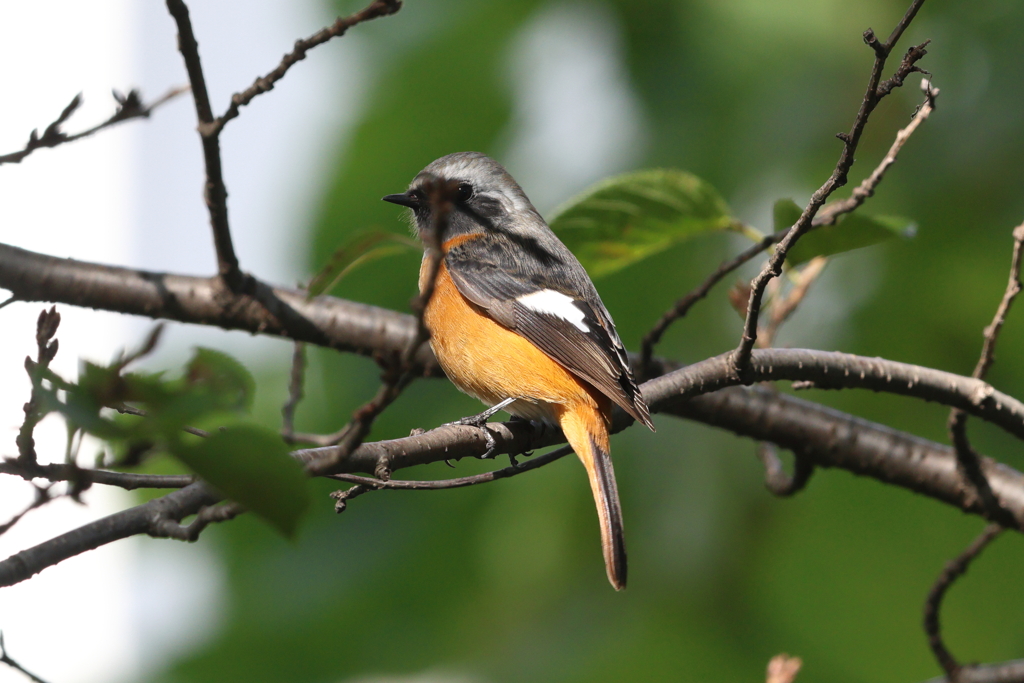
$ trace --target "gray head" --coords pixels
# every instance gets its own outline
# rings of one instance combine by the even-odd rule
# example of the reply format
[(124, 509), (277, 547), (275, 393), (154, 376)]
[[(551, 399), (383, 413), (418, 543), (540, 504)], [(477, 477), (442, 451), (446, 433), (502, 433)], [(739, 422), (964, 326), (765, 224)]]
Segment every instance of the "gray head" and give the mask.
[[(550, 231), (519, 185), (499, 163), (479, 152), (459, 152), (442, 157), (431, 163), (416, 176), (405, 193), (385, 196), (383, 200), (411, 208), (419, 231), (431, 226), (431, 207), (423, 187), (433, 179), (458, 182), (457, 207), (449, 218), (449, 227), (441, 238), (445, 241), (460, 234), (480, 232), (490, 229), (516, 234), (536, 234), (536, 230)], [(459, 211), (459, 205), (466, 210)]]

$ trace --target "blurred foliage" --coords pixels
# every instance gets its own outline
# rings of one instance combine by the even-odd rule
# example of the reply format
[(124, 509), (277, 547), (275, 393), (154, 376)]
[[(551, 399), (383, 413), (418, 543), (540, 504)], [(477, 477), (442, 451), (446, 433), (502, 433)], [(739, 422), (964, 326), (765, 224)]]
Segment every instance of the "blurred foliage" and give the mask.
[[(984, 524), (938, 503), (838, 471), (820, 471), (794, 500), (776, 500), (763, 490), (752, 443), (701, 426), (657, 417), (657, 435), (631, 429), (613, 440), (630, 553), (630, 588), (617, 595), (604, 580), (595, 515), (582, 468), (570, 459), (508, 481), (447, 492), (376, 492), (360, 497), (338, 518), (331, 511), (328, 482), (314, 482), (315, 502), (294, 546), (249, 518), (208, 531), (201, 542), (218, 547), (229, 578), (226, 622), (218, 636), (156, 677), (168, 681), (460, 680), (479, 681), (757, 681), (771, 655), (786, 651), (804, 658), (800, 682), (918, 681), (939, 674), (920, 627), (922, 600), (944, 562), (958, 553)], [(936, 112), (914, 136), (866, 209), (872, 214), (912, 216), (921, 227), (915, 240), (894, 240), (837, 257), (777, 341), (780, 345), (828, 347), (969, 373), (1006, 280), (1013, 228), (1024, 216), (1018, 169), (1023, 158), (1024, 4), (1012, 0), (928, 1), (904, 43), (933, 39), (924, 63), (941, 91)], [(648, 141), (631, 167), (685, 168), (712, 184), (745, 222), (769, 231), (774, 200), (791, 195), (801, 203), (829, 174), (841, 149), (833, 134), (850, 127), (873, 57), (859, 37), (868, 25), (884, 36), (906, 9), (906, 0), (613, 0), (580, 0), (556, 6), (611, 22)], [(318, 271), (345, 240), (366, 229), (405, 230), (397, 209), (378, 200), (400, 190), (432, 159), (471, 148), (502, 158), (517, 132), (509, 46), (557, 3), (539, 0), (409, 2), (397, 16), (361, 28), (374, 89), (338, 159), (310, 245), (310, 273)], [(942, 614), (949, 645), (965, 661), (994, 661), (1024, 656), (1024, 587), (1018, 576), (1024, 545), (1014, 534), (999, 540), (952, 590)], [(600, 280), (601, 293), (630, 348), (668, 305), (747, 241), (719, 231), (666, 249)], [(320, 350), (311, 354), (306, 401), (299, 407), (299, 430), (333, 431), (376, 388), (378, 370), (367, 360)], [(725, 282), (668, 334), (658, 353), (689, 362), (733, 347), (741, 325), (728, 308)], [(444, 382), (416, 382), (375, 427), (372, 439), (398, 436), (478, 411), (478, 405)], [(813, 390), (804, 396), (942, 442), (946, 410), (894, 396)], [(380, 260), (348, 274), (335, 294), (405, 311), (414, 291), (418, 256)], [(851, 179), (852, 186), (878, 162), (919, 101), (915, 86), (887, 98), (871, 118)], [(1015, 310), (1005, 329), (990, 380), (1013, 395), (1024, 395), (1024, 315)], [(266, 368), (255, 410), (271, 426), (285, 397), (288, 368)], [(973, 420), (970, 433), (977, 448), (1020, 468), (1019, 444)], [(447, 476), (429, 466), (402, 475), (420, 478)], [(459, 476), (491, 465), (459, 462)], [(511, 170), (527, 191), (539, 181)]]
[[(800, 239), (787, 254), (787, 264), (798, 265), (818, 256), (829, 256), (873, 245), (898, 237), (910, 238), (916, 234), (916, 224), (911, 220), (895, 217), (868, 216), (862, 209), (854, 213), (841, 216), (834, 225), (828, 225), (815, 228)], [(789, 228), (797, 222), (804, 210), (791, 199), (782, 199), (775, 202), (773, 210), (773, 230), (778, 231)]]
[[(263, 426), (244, 422), (243, 414), (250, 408), (256, 384), (246, 369), (235, 359), (217, 350), (196, 348), (181, 377), (168, 379), (162, 373), (126, 372), (127, 365), (154, 349), (161, 328), (157, 328), (141, 351), (121, 357), (107, 366), (83, 361), (77, 382), (68, 382), (49, 369), (36, 365), (32, 374), (41, 414), (59, 413), (68, 425), (69, 454), (79, 431), (103, 439), (115, 456), (105, 463), (101, 454), (99, 466), (132, 468), (156, 454), (170, 454), (224, 494), (258, 515), (286, 536), (292, 536), (309, 503), (308, 482), (301, 466), (289, 456), (289, 450), (278, 434)], [(183, 431), (187, 428), (216, 427), (216, 431), (205, 437)], [(117, 415), (126, 405), (144, 411), (145, 417)]]

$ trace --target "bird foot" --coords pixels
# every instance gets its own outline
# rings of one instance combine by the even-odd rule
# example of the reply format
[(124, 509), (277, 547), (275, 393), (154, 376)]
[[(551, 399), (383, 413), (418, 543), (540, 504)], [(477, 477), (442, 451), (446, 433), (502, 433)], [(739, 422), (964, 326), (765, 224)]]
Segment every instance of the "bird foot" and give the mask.
[(497, 444), (493, 434), (485, 425), (493, 415), (503, 409), (516, 400), (513, 398), (508, 398), (503, 401), (474, 416), (465, 417), (447, 424), (452, 425), (461, 425), (477, 427), (483, 432), (487, 449), (483, 454), (479, 456), (482, 459), (492, 458), (497, 447)]

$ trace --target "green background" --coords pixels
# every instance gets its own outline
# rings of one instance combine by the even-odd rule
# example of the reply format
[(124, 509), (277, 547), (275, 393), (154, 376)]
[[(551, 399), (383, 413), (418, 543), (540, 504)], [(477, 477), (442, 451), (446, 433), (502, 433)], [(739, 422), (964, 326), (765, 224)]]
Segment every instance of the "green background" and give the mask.
[[(757, 681), (770, 657), (784, 651), (804, 658), (800, 682), (918, 681), (939, 674), (920, 627), (923, 596), (943, 565), (983, 528), (982, 521), (930, 500), (840, 471), (820, 471), (795, 499), (776, 500), (763, 489), (754, 443), (699, 425), (656, 416), (657, 435), (633, 429), (612, 440), (630, 550), (630, 586), (617, 595), (604, 579), (594, 507), (581, 466), (570, 458), (524, 476), (462, 491), (369, 493), (335, 516), (323, 481), (296, 542), (290, 544), (251, 516), (206, 532), (200, 543), (213, 545), (228, 571), (225, 622), (213, 637), (154, 677), (161, 681), (337, 681), (384, 678), (432, 681)], [(933, 38), (924, 62), (942, 91), (938, 109), (914, 137), (869, 207), (871, 213), (908, 215), (919, 222), (918, 236), (837, 257), (778, 343), (835, 349), (969, 373), (1007, 278), (1012, 228), (1024, 218), (1020, 171), (1023, 154), (1024, 4), (1013, 0), (929, 0), (900, 47)], [(790, 195), (801, 204), (830, 173), (841, 147), (833, 135), (851, 125), (873, 59), (860, 34), (869, 25), (884, 37), (906, 9), (905, 0), (628, 0), (592, 4), (582, 0), (567, 7), (606, 16), (621, 42), (623, 66), (641, 110), (646, 143), (632, 167), (683, 167), (713, 184), (742, 218), (767, 231), (774, 200)], [(508, 75), (509, 45), (555, 3), (538, 0), (410, 0), (398, 15), (358, 28), (375, 67), (369, 101), (335, 165), (307, 254), (311, 274), (351, 232), (372, 227), (406, 230), (396, 208), (377, 199), (402, 189), (427, 162), (452, 151), (477, 149), (503, 159), (516, 106)], [(998, 541), (951, 592), (943, 614), (950, 648), (965, 661), (994, 661), (1024, 656), (1024, 543), (1013, 534)], [(720, 233), (681, 245), (597, 282), (627, 346), (632, 348), (661, 312), (744, 242)], [(377, 367), (366, 358), (311, 351), (306, 400), (299, 410), (299, 430), (331, 432), (377, 388)], [(737, 343), (741, 321), (726, 304), (726, 283), (669, 332), (658, 353), (688, 362), (721, 352)], [(390, 438), (477, 412), (479, 405), (441, 381), (417, 382), (378, 422), (370, 438)], [(897, 397), (853, 391), (802, 395), (942, 442), (946, 409)], [(407, 311), (419, 258), (411, 254), (374, 262), (346, 278), (335, 294)], [(876, 110), (850, 180), (856, 184), (877, 162), (920, 100), (916, 76)], [(1013, 395), (1024, 395), (1023, 313), (1017, 311), (1006, 326), (990, 380)], [(287, 387), (287, 367), (260, 368), (257, 413), (274, 425)], [(1022, 468), (1018, 444), (976, 420), (969, 430), (978, 449)], [(409, 479), (452, 476), (443, 465), (402, 472)], [(491, 464), (461, 462), (453, 476), (479, 471)]]

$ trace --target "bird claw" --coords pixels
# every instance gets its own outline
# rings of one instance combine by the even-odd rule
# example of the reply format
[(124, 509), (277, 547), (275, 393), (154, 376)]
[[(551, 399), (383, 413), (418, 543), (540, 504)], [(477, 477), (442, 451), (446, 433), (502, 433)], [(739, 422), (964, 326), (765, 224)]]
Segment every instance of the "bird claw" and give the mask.
[(454, 425), (472, 426), (482, 430), (484, 436), (487, 449), (482, 455), (478, 456), (481, 459), (486, 459), (493, 458), (497, 447), (497, 443), (492, 432), (485, 425), (493, 415), (517, 399), (512, 398), (508, 398), (477, 415), (462, 418), (458, 420), (447, 424)]

